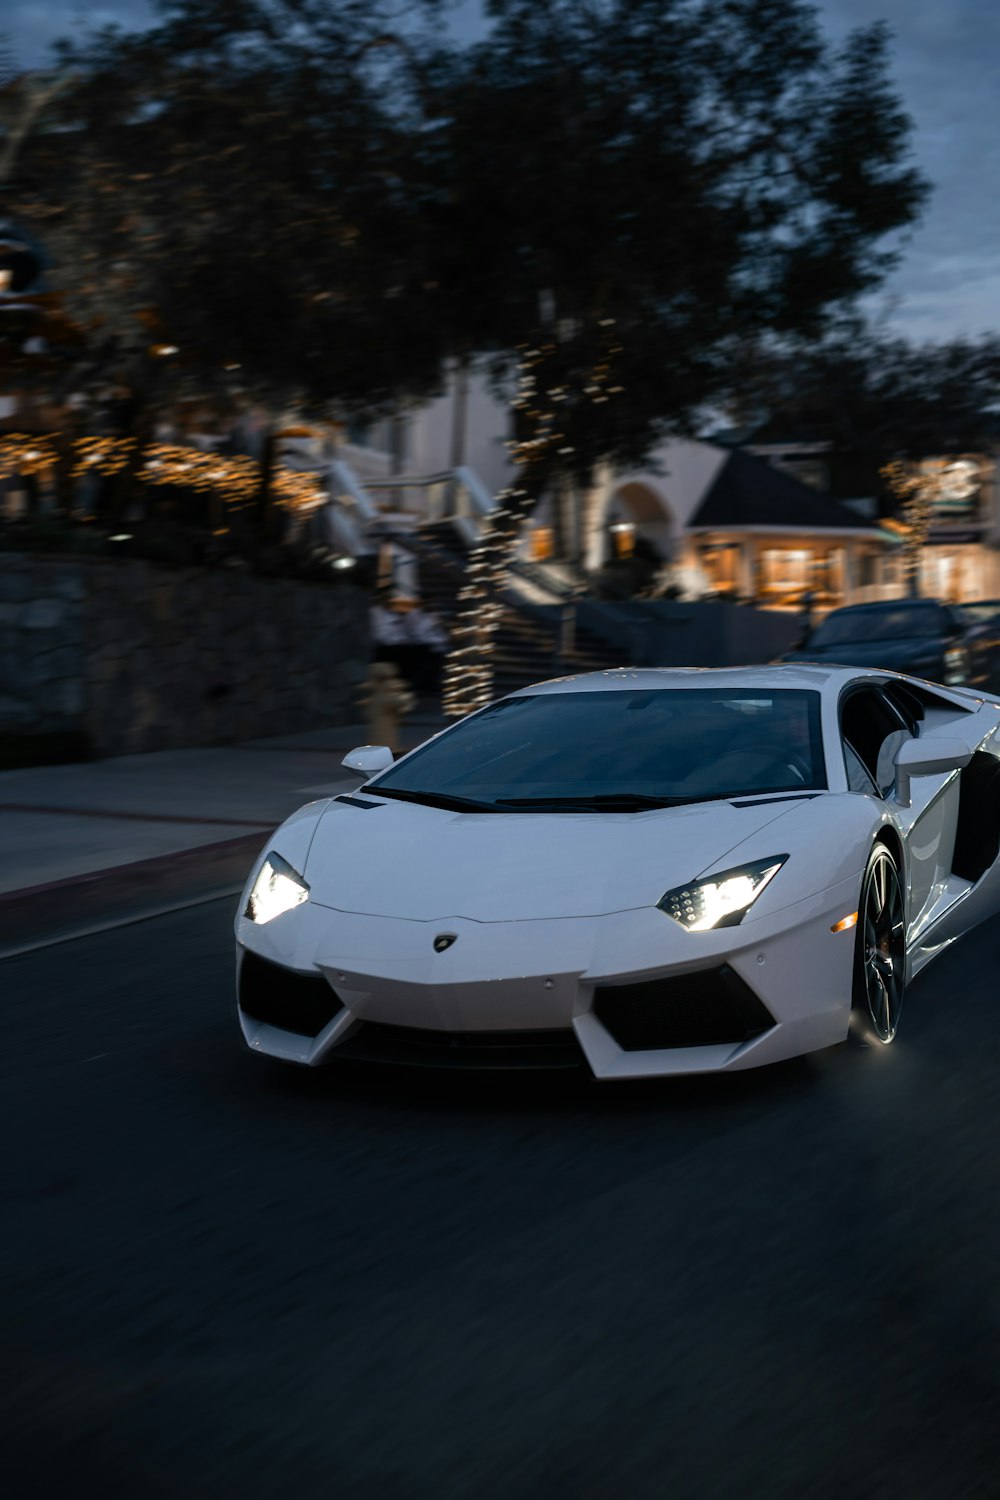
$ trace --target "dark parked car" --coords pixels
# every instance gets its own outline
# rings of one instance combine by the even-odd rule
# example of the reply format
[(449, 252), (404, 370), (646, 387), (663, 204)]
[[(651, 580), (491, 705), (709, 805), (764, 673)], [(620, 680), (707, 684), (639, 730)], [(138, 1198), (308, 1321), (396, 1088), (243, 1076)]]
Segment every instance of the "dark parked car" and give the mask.
[(784, 661), (810, 661), (896, 670), (941, 683), (996, 691), (1000, 676), (1000, 631), (974, 619), (962, 608), (933, 600), (909, 599), (845, 607), (831, 612), (796, 648), (779, 658)]
[(975, 627), (985, 632), (987, 626), (994, 636), (1000, 637), (1000, 600), (986, 600), (963, 604), (962, 613), (967, 616)]

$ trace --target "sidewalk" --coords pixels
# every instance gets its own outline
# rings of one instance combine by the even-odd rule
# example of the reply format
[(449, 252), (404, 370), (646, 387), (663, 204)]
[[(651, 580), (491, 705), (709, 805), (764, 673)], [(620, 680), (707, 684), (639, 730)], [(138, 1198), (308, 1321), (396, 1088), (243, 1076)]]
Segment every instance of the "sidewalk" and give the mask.
[[(303, 802), (359, 786), (359, 778), (341, 767), (344, 754), (369, 738), (365, 725), (357, 724), (218, 747), (164, 751), (77, 764), (0, 771), (0, 959), (48, 942), (240, 890), (253, 857), (271, 830)], [(404, 747), (410, 749), (444, 726), (443, 719), (417, 713), (404, 725)]]

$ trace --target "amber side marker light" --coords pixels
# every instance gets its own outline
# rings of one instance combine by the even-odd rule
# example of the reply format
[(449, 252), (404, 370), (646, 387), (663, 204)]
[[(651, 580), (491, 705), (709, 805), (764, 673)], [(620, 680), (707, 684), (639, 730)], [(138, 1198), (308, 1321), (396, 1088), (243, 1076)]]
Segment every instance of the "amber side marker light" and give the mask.
[(855, 911), (831, 926), (831, 932), (837, 933), (851, 929), (857, 924), (858, 918), (858, 911)]

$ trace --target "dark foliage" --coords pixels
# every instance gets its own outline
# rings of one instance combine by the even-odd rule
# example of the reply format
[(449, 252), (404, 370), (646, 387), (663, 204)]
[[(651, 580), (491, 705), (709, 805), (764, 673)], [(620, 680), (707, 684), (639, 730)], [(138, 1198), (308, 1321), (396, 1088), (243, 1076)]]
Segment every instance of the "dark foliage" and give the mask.
[[(461, 49), (416, 24), (401, 32), (398, 7), (367, 0), (169, 0), (147, 34), (102, 34), (61, 54), (68, 82), (25, 154), (21, 209), (50, 246), (53, 278), (87, 343), (70, 361), (89, 387), (113, 377), (135, 393), (139, 409), (166, 404), (184, 390), (236, 401), (253, 396), (321, 411), (383, 410), (434, 391), (449, 360), (488, 355), (502, 383), (526, 348), (544, 345), (543, 393), (555, 391), (559, 416), (530, 483), (536, 494), (559, 472), (583, 481), (598, 462), (636, 463), (666, 428), (681, 426), (723, 389), (739, 340), (818, 332), (843, 304), (876, 284), (892, 262), (892, 237), (917, 215), (926, 188), (907, 160), (909, 127), (887, 79), (887, 35), (877, 26), (858, 31), (836, 55), (824, 44), (812, 7), (799, 0), (492, 0), (493, 31), (486, 43)], [(440, 7), (428, 2), (407, 12), (431, 20)]]
[(857, 327), (817, 344), (799, 343), (778, 351), (747, 350), (734, 368), (735, 381), (729, 408), (751, 442), (827, 442), (832, 493), (845, 498), (878, 494), (883, 485), (878, 472), (893, 458), (911, 459), (993, 450), (1000, 436), (1000, 336), (923, 345), (884, 336)]

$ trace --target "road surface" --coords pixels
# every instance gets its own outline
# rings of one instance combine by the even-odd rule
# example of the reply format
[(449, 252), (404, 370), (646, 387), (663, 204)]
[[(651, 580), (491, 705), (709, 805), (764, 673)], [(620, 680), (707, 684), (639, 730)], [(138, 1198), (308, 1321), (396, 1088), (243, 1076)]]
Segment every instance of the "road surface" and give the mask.
[(349, 1066), (310, 1073), (287, 1069), (245, 1052), (231, 1011), (231, 899), (211, 903), (2, 962), (5, 1231), (2, 1236), (4, 1493), (15, 1497), (93, 1494), (116, 1500), (345, 1497), (349, 1500), (722, 1500), (880, 1500), (994, 1497), (1000, 1492), (1000, 993), (1000, 928), (985, 926), (927, 970), (910, 991), (898, 1045), (881, 1053), (846, 1049), (734, 1078), (600, 1085), (569, 1075), (454, 1076)]

